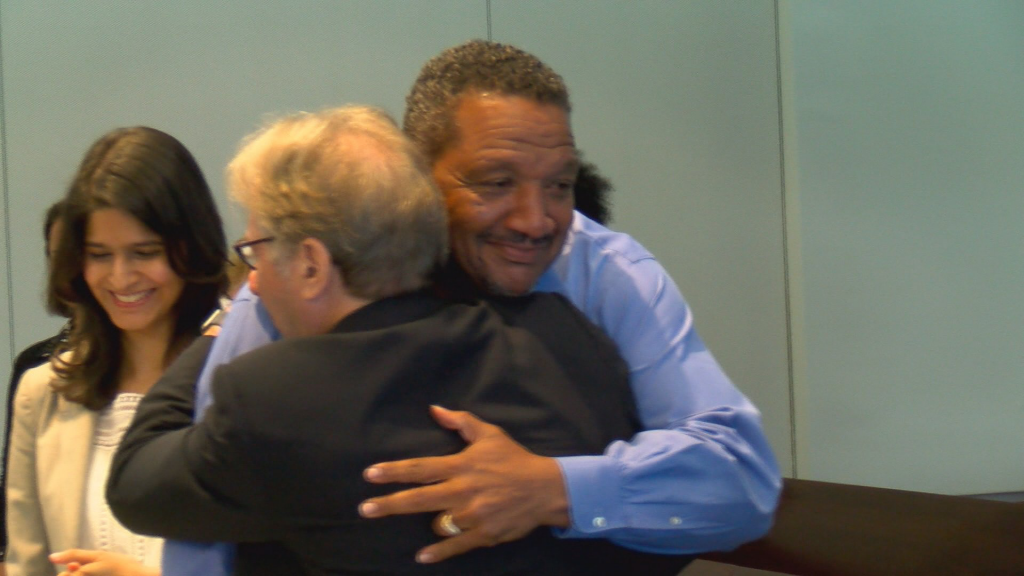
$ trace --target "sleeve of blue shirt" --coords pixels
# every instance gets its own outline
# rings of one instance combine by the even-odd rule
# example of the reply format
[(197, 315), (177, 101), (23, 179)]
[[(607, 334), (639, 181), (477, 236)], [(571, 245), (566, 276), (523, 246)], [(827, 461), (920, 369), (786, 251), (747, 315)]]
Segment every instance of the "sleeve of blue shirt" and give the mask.
[[(269, 314), (246, 283), (235, 297), (229, 312), (209, 354), (196, 388), (196, 415), (199, 420), (213, 401), (210, 389), (215, 368), (246, 352), (278, 339), (279, 335), (272, 323)], [(232, 573), (235, 546), (231, 544), (165, 541), (162, 559), (162, 575), (167, 576), (226, 576)]]
[(586, 232), (577, 225), (571, 257), (576, 262), (560, 262), (541, 279), (538, 290), (562, 292), (613, 338), (630, 367), (632, 384), (644, 430), (628, 442), (614, 442), (603, 455), (559, 458), (570, 504), (571, 527), (557, 532), (562, 537), (607, 538), (623, 546), (647, 552), (692, 553), (730, 549), (765, 534), (770, 527), (781, 488), (780, 473), (761, 426), (759, 412), (730, 381), (696, 333), (691, 313), (675, 284), (658, 262), (627, 236), (600, 229), (617, 238), (588, 249)]
[[(607, 538), (626, 547), (648, 552), (687, 553), (731, 549), (768, 531), (781, 488), (779, 470), (761, 428), (759, 412), (732, 384), (697, 335), (689, 309), (673, 281), (656, 260), (626, 236), (597, 227), (614, 238), (613, 246), (587, 247), (585, 230), (574, 230), (573, 266), (581, 273), (565, 273), (566, 258), (542, 277), (537, 290), (561, 292), (614, 339), (631, 368), (631, 382), (645, 430), (627, 442), (612, 443), (603, 455), (559, 458), (570, 503), (571, 527), (558, 533), (571, 538)], [(210, 369), (277, 337), (265, 310), (246, 288), (239, 295), (211, 352), (197, 391), (197, 411), (209, 403)], [(179, 543), (167, 542), (163, 563), (165, 576), (229, 573), (212, 568), (229, 565), (233, 548), (222, 545), (181, 548)], [(197, 553), (210, 560), (201, 570), (171, 570), (174, 564), (193, 567)]]

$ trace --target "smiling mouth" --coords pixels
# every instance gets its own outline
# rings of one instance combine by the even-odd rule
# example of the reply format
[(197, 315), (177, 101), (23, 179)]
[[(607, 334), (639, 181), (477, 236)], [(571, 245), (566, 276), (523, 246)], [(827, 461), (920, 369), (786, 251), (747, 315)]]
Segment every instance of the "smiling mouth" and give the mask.
[(538, 259), (547, 251), (548, 244), (512, 244), (500, 242), (492, 242), (491, 245), (497, 248), (503, 259), (513, 264), (528, 265), (536, 264)]
[(149, 297), (154, 292), (154, 289), (126, 294), (111, 293), (113, 299), (116, 304), (122, 307), (130, 307), (137, 306)]

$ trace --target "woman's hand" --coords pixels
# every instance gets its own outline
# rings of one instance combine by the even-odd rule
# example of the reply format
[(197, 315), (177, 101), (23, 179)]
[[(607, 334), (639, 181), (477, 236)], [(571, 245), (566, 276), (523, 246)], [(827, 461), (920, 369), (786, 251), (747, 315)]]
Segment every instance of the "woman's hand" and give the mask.
[(59, 565), (67, 565), (65, 571), (60, 573), (60, 576), (160, 576), (159, 569), (145, 566), (129, 556), (98, 550), (71, 549), (49, 555), (50, 562)]

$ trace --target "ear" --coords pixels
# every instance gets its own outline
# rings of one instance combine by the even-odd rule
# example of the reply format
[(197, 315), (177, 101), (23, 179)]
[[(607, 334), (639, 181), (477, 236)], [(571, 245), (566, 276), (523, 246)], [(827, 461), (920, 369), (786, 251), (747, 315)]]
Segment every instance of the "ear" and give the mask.
[(323, 295), (331, 285), (332, 281), (337, 278), (338, 273), (333, 263), (327, 247), (319, 240), (312, 238), (305, 238), (298, 247), (293, 273), (299, 286), (301, 296), (306, 299), (315, 299)]

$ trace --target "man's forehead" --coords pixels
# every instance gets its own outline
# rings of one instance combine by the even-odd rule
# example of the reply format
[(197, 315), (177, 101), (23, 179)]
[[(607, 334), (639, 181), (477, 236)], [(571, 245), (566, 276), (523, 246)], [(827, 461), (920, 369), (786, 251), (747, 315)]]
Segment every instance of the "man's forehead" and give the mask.
[(543, 103), (520, 96), (482, 94), (463, 99), (456, 110), (454, 117), (455, 136), (457, 141), (469, 140), (471, 144), (478, 140), (485, 140), (498, 138), (525, 139), (549, 147), (564, 146), (575, 147), (574, 139), (568, 112), (556, 104)]
[(528, 154), (521, 150), (506, 148), (480, 147), (467, 150), (471, 157), (474, 170), (483, 171), (527, 165), (544, 172), (577, 172), (581, 163), (575, 146), (562, 146), (554, 149), (547, 150), (545, 154)]
[(467, 108), (499, 108), (516, 105), (529, 107), (537, 109), (548, 109), (557, 110), (563, 115), (568, 125), (569, 111), (559, 104), (536, 99), (528, 95), (512, 94), (502, 92), (470, 90), (461, 94), (455, 101), (453, 109), (457, 115), (461, 111)]

